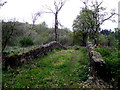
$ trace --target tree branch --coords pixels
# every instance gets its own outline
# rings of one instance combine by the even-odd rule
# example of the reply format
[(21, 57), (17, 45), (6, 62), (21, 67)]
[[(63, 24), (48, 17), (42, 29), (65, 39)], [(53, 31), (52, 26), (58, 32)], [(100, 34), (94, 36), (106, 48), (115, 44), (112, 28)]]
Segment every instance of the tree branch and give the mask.
[(33, 28), (35, 23), (39, 16), (40, 17), (42, 13), (43, 15), (43, 12), (39, 12), (35, 13), (32, 17), (32, 21), (33, 23), (32, 28)]
[(5, 3), (0, 3), (0, 6), (6, 5), (4, 4), (8, 2), (3, 2)]
[(65, 2), (61, 2), (61, 5), (59, 9), (57, 10), (60, 11), (63, 6), (64, 6)]
[(108, 20), (113, 17), (116, 13), (114, 13), (107, 18), (103, 20), (102, 20), (101, 24), (103, 24), (103, 21), (104, 23), (107, 19)]

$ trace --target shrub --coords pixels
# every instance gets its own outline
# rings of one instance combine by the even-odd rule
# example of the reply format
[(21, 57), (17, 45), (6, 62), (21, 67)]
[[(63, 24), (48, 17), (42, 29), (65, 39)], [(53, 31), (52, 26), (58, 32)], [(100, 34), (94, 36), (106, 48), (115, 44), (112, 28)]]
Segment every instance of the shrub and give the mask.
[(31, 46), (34, 44), (32, 39), (27, 37), (23, 37), (19, 42), (22, 47)]

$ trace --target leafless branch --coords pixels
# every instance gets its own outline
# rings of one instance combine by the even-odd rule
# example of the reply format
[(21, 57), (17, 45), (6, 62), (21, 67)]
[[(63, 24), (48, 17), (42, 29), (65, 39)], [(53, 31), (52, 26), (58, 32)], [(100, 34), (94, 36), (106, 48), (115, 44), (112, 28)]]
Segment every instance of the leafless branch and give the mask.
[(43, 12), (38, 12), (32, 15), (32, 21), (33, 23), (32, 28), (33, 28), (35, 23), (39, 16), (40, 17), (42, 13), (43, 15)]
[(59, 9), (57, 10), (60, 11), (63, 6), (64, 6), (65, 2), (61, 2), (61, 5)]
[(85, 8), (88, 8), (87, 4), (88, 2), (88, 0), (84, 1), (86, 0), (81, 0), (85, 6)]
[(102, 24), (107, 20), (108, 20), (113, 17), (116, 13), (112, 13), (110, 16), (102, 20), (101, 24)]
[(51, 7), (50, 7), (46, 5), (46, 7), (45, 8), (49, 11), (45, 11), (45, 13), (53, 13), (54, 15), (55, 11), (52, 10)]
[(0, 6), (6, 5), (4, 4), (8, 2), (2, 2), (4, 3), (0, 3)]
[(60, 23), (60, 20), (58, 23), (61, 27), (66, 27)]
[[(97, 5), (97, 8), (99, 8), (99, 7), (103, 2), (103, 0)], [(98, 2), (97, 1), (97, 3), (98, 3)]]

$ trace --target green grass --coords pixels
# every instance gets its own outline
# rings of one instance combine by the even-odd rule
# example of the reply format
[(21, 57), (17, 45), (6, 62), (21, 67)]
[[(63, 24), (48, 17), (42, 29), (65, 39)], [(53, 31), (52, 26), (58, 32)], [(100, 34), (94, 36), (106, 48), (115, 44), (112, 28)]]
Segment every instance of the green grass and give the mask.
[(31, 61), (29, 64), (25, 65), (22, 66), (15, 69), (11, 69), (8, 71), (4, 71), (2, 76), (3, 80), (3, 87), (6, 88), (75, 88), (82, 87), (82, 83), (87, 80), (89, 75), (90, 75), (89, 66), (90, 63), (88, 59), (88, 54), (86, 49), (82, 49), (80, 50), (60, 50), (55, 51), (55, 50), (47, 54), (47, 55), (40, 58), (36, 60)]

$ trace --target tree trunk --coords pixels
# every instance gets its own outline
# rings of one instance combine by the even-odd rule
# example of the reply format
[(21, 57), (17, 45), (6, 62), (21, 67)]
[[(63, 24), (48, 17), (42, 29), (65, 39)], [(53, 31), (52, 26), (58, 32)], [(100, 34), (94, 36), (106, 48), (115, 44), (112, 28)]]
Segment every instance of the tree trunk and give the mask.
[(58, 36), (57, 32), (58, 26), (58, 17), (57, 19), (58, 13), (55, 13), (55, 41), (58, 41)]

